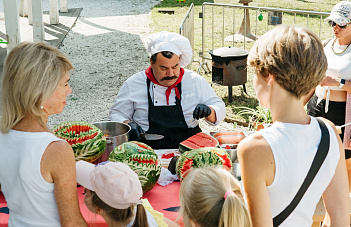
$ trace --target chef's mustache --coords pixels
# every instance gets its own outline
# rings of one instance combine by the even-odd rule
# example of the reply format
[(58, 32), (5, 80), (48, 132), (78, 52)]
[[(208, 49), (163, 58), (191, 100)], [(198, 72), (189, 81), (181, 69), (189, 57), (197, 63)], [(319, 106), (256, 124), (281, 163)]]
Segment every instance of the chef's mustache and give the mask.
[(170, 77), (165, 77), (160, 80), (162, 81), (167, 80), (171, 80), (179, 78), (176, 76), (172, 76)]

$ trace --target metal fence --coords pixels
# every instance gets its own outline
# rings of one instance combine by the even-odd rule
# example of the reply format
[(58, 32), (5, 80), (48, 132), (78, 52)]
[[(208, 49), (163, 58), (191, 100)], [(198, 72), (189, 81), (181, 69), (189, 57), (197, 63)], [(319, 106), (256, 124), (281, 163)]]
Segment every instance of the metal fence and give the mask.
[[(192, 3), (188, 10), (186, 15), (183, 20), (179, 28), (180, 35), (182, 35), (189, 39), (193, 51), (194, 53), (194, 4)], [(190, 63), (186, 68), (190, 69), (192, 64)], [(194, 56), (192, 60), (191, 62), (193, 62), (194, 61)], [(199, 62), (199, 60), (195, 60), (195, 61)]]
[(202, 18), (202, 50), (198, 53), (202, 60), (199, 70), (200, 71), (202, 67), (206, 72), (205, 64), (207, 67), (206, 59), (211, 60), (211, 56), (208, 52), (214, 49), (226, 46), (233, 46), (245, 49), (250, 49), (256, 39), (275, 26), (281, 24), (295, 24), (308, 27), (318, 35), (322, 39), (328, 38), (331, 34), (331, 30), (327, 23), (324, 23), (324, 20), (330, 13), (323, 12), (296, 10), (276, 8), (224, 4), (212, 3), (203, 3), (200, 15)]

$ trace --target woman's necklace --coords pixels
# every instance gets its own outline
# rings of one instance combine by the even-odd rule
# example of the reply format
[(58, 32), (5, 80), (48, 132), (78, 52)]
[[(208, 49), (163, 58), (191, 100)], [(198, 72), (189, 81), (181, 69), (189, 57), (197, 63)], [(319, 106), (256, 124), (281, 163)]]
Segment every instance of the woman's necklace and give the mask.
[(335, 55), (336, 54), (341, 54), (345, 52), (351, 44), (351, 43), (347, 45), (347, 46), (343, 51), (339, 52), (340, 53), (335, 52), (334, 47), (334, 45), (336, 41), (336, 39), (334, 39), (333, 44), (332, 42), (331, 48)]

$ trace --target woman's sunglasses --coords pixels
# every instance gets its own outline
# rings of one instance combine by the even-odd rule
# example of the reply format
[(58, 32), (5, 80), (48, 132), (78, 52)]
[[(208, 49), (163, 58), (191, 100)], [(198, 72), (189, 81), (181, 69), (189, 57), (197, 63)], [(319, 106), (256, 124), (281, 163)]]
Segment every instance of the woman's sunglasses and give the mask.
[(349, 24), (347, 24), (343, 26), (339, 25), (333, 21), (330, 21), (328, 22), (331, 27), (335, 27), (337, 24), (339, 28), (342, 29), (346, 29), (347, 26), (349, 26)]

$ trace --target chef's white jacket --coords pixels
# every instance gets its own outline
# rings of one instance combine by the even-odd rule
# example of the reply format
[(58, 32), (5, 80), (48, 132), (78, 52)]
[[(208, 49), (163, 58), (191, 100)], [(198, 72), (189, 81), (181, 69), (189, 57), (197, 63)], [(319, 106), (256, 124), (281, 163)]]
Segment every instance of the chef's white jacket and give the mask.
[[(147, 77), (144, 71), (135, 74), (126, 80), (120, 89), (114, 103), (109, 110), (109, 114), (111, 121), (123, 122), (123, 121), (128, 120), (136, 122), (145, 131), (149, 130), (148, 113)], [(198, 120), (193, 118), (193, 112), (197, 104), (205, 104), (211, 107), (215, 110), (217, 120), (214, 125), (216, 125), (224, 119), (226, 114), (225, 105), (221, 98), (217, 96), (215, 92), (207, 81), (203, 77), (192, 71), (185, 69), (184, 75), (181, 84), (181, 104), (185, 121), (190, 128), (195, 128), (198, 124)], [(167, 106), (165, 91), (166, 91), (167, 87), (160, 86), (151, 82), (149, 92), (155, 106)], [(172, 89), (169, 99), (169, 105), (175, 105), (175, 90)], [(209, 124), (213, 124), (211, 122), (207, 121)]]

